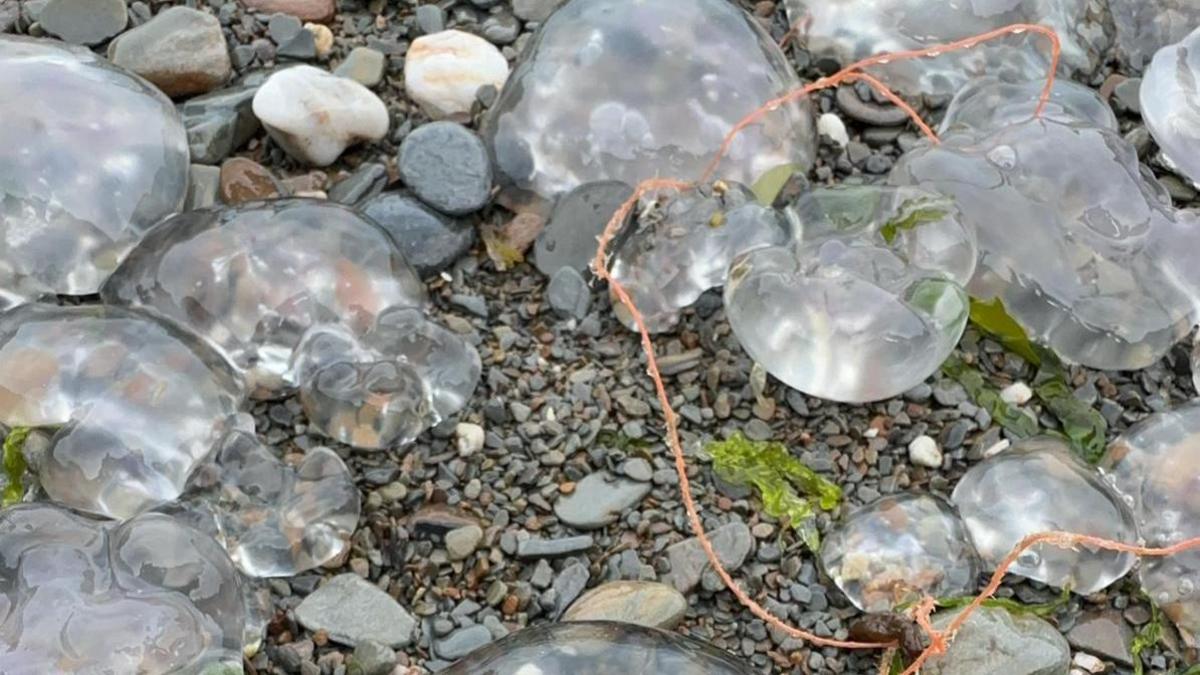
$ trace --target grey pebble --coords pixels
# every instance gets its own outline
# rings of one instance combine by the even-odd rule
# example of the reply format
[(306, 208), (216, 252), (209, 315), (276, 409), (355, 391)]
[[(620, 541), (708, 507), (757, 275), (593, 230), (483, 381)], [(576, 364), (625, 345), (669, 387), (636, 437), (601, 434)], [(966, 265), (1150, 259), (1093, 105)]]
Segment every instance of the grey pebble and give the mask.
[(398, 167), (401, 177), (417, 197), (437, 210), (450, 215), (464, 215), (478, 210), (489, 202), (493, 179), (490, 159), (483, 143), (475, 134), (462, 125), (446, 121), (439, 121), (420, 126), (405, 138), (399, 152)]

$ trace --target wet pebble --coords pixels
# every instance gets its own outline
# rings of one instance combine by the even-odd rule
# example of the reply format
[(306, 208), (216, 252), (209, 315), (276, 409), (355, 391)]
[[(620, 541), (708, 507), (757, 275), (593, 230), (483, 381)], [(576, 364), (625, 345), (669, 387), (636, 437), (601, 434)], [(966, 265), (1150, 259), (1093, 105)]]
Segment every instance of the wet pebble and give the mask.
[(406, 258), (422, 276), (427, 278), (448, 268), (469, 250), (476, 240), (475, 227), (448, 217), (431, 209), (410, 195), (402, 192), (385, 192), (361, 202), (360, 207), (366, 215), (381, 225), (395, 238)]
[(295, 609), (296, 620), (310, 630), (325, 632), (334, 641), (351, 646), (365, 640), (374, 640), (394, 648), (401, 648), (410, 643), (416, 620), (389, 595), (354, 573), (344, 573), (333, 578), (304, 599)]
[(574, 490), (571, 494), (560, 497), (554, 508), (555, 515), (565, 523), (579, 529), (588, 530), (601, 528), (617, 519), (620, 514), (640, 502), (650, 491), (650, 485), (623, 478), (616, 478), (604, 470), (589, 475), (577, 483)]
[(483, 142), (467, 128), (456, 123), (443, 121), (423, 125), (407, 136), (401, 146), (398, 159), (398, 167), (401, 177), (418, 198), (441, 212), (453, 215), (464, 215), (482, 208), (489, 200), (493, 180), (490, 160)]
[(126, 28), (128, 21), (127, 9), (125, 0), (50, 0), (37, 16), (41, 26), (46, 32), (67, 42), (83, 45), (96, 45), (118, 34)]

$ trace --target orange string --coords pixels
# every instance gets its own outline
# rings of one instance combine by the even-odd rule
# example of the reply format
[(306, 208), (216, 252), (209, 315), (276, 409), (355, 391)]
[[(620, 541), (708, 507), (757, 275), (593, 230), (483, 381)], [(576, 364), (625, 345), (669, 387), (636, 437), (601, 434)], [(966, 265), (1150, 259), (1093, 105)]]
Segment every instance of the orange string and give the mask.
[[(658, 363), (651, 335), (641, 314), (624, 287), (610, 275), (608, 261), (608, 247), (634, 208), (645, 195), (656, 192), (689, 189), (696, 184), (668, 179), (651, 179), (639, 183), (632, 194), (611, 217), (598, 241), (598, 247), (592, 266), (597, 278), (608, 282), (613, 295), (628, 311), (637, 328), (665, 423), (667, 443), (671, 451), (689, 524), (712, 568), (737, 600), (756, 617), (789, 636), (816, 645), (847, 649), (885, 649), (879, 673), (889, 672), (891, 655), (898, 645), (894, 642), (880, 643), (845, 641), (822, 637), (790, 625), (772, 614), (747, 594), (723, 566), (704, 528), (692, 493), (678, 428), (678, 418), (671, 405)], [(876, 78), (861, 69), (907, 59), (936, 56), (944, 53), (972, 48), (983, 42), (1005, 36), (1030, 32), (1046, 36), (1051, 44), (1051, 63), (1035, 114), (1041, 116), (1050, 97), (1061, 54), (1061, 44), (1053, 30), (1037, 25), (1017, 24), (947, 44), (871, 57), (768, 102), (749, 114), (733, 126), (698, 182), (710, 182), (736, 136), (771, 112), (817, 90), (854, 81), (863, 81), (906, 112), (922, 132), (934, 142), (938, 142), (937, 136), (916, 111)], [(929, 618), (937, 606), (934, 598), (926, 597), (913, 609), (913, 618), (929, 638), (930, 644), (902, 674), (914, 675), (930, 657), (944, 652), (956, 633), (982, 604), (995, 593), (1010, 568), (1024, 550), (1043, 543), (1066, 548), (1082, 545), (1145, 556), (1168, 556), (1200, 547), (1200, 537), (1165, 548), (1149, 548), (1072, 533), (1054, 532), (1035, 534), (1025, 538), (999, 565), (985, 589), (957, 615), (944, 631), (935, 630)]]

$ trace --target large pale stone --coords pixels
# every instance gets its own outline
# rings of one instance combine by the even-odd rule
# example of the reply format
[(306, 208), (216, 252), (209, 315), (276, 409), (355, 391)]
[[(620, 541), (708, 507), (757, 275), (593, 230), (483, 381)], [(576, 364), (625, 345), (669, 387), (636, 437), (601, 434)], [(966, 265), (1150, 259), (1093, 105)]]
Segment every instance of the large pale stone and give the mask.
[(302, 65), (279, 71), (267, 79), (255, 94), (253, 101), (253, 111), (276, 142), (293, 157), (314, 166), (326, 166), (334, 162), (346, 148), (357, 143), (379, 141), (386, 135), (389, 124), (388, 110), (378, 96), (354, 80), (337, 76), (315, 67)]
[(468, 114), (476, 100), (477, 93), (481, 86), (491, 85), (499, 89), (503, 87), (509, 75), (508, 62), (496, 47), (480, 37), (457, 30), (447, 30), (416, 38), (405, 55), (405, 86), (410, 97), (419, 104), (431, 118), (437, 119)]
[(166, 9), (144, 24), (121, 35), (109, 45), (108, 58), (116, 65), (127, 68), (150, 81), (168, 95), (174, 97), (208, 92), (225, 82), (231, 74), (232, 66), (221, 25), (215, 16), (192, 8), (179, 6)]

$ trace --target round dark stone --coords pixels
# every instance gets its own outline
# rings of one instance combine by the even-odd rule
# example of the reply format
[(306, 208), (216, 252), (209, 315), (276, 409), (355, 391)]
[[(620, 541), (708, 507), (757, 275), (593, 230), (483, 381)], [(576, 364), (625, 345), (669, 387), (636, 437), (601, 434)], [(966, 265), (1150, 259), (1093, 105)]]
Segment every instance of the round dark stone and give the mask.
[(406, 137), (400, 148), (398, 166), (401, 177), (415, 195), (427, 204), (444, 213), (452, 215), (464, 215), (478, 210), (488, 203), (493, 182), (493, 177), (490, 160), (483, 142), (464, 126), (453, 122), (439, 121), (420, 126)]
[(385, 192), (363, 201), (359, 207), (367, 216), (377, 222), (395, 238), (409, 263), (413, 265), (421, 276), (427, 278), (436, 274), (447, 268), (468, 251), (475, 241), (475, 227), (447, 217), (427, 207), (414, 197), (402, 192)]

